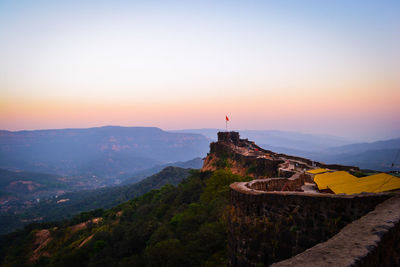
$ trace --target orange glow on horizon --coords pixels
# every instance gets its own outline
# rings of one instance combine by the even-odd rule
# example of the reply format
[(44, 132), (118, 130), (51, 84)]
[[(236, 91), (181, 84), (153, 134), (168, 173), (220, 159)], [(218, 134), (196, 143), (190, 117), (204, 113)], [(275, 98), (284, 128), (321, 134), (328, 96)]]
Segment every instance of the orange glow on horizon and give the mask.
[(229, 8), (217, 2), (187, 3), (183, 5), (172, 2), (121, 1), (117, 4), (97, 3), (95, 9), (92, 1), (42, 2), (34, 5), (7, 0), (0, 9), (0, 129), (12, 130), (99, 126), (103, 125), (156, 126), (166, 129), (201, 128), (224, 128), (224, 115), (229, 114), (231, 128), (239, 129), (278, 129), (370, 138), (400, 136), (400, 42), (398, 13), (400, 5), (394, 2), (387, 5), (372, 1), (364, 5), (353, 3), (296, 4), (294, 0), (284, 4), (280, 1), (232, 2)]
[(236, 128), (259, 129), (295, 129), (302, 125), (320, 124), (326, 121), (337, 123), (337, 118), (341, 117), (345, 124), (361, 122), (365, 123), (365, 117), (372, 121), (379, 121), (381, 117), (387, 117), (392, 120), (398, 120), (399, 109), (397, 99), (400, 99), (400, 92), (395, 93), (393, 97), (389, 98), (374, 87), (369, 90), (362, 89), (345, 90), (340, 88), (334, 88), (327, 90), (313, 91), (307, 95), (303, 95), (304, 90), (286, 90), (268, 91), (256, 90), (251, 96), (245, 91), (236, 90), (232, 93), (196, 96), (191, 98), (172, 97), (168, 100), (155, 98), (144, 101), (132, 99), (112, 99), (108, 100), (100, 99), (43, 99), (2, 99), (0, 105), (0, 119), (3, 129), (18, 130), (26, 129), (84, 127), (109, 125), (144, 126), (156, 126), (166, 129), (199, 128), (221, 127), (221, 114), (229, 113), (233, 120), (233, 124)]

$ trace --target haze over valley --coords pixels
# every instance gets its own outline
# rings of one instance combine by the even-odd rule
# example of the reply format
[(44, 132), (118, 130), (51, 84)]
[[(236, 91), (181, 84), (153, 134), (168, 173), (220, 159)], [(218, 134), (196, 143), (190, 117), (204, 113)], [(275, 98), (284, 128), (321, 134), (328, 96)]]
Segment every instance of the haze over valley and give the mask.
[[(0, 214), (7, 229), (15, 229), (9, 225), (11, 220), (15, 220), (15, 226), (37, 221), (67, 218), (76, 213), (92, 209), (110, 207), (105, 201), (98, 201), (98, 205), (91, 205), (86, 208), (82, 205), (74, 204), (77, 200), (85, 199), (85, 194), (68, 196), (70, 192), (103, 188), (113, 186), (134, 184), (160, 171), (167, 166), (200, 169), (209, 148), (209, 142), (215, 139), (219, 129), (195, 129), (175, 131), (166, 131), (153, 127), (130, 127), (107, 126), (95, 128), (23, 131), (13, 132), (1, 130), (0, 141), (0, 176), (1, 180), (0, 199), (2, 206)], [(277, 152), (306, 157), (318, 161), (358, 166), (362, 169), (379, 170), (383, 171), (400, 170), (400, 163), (391, 164), (400, 148), (400, 139), (396, 139), (369, 143), (360, 143), (341, 137), (269, 130), (270, 131), (241, 131), (242, 136), (261, 144), (261, 147)], [(52, 209), (64, 205), (79, 206), (63, 213), (63, 217), (50, 216)], [(35, 213), (35, 208), (42, 211)]]

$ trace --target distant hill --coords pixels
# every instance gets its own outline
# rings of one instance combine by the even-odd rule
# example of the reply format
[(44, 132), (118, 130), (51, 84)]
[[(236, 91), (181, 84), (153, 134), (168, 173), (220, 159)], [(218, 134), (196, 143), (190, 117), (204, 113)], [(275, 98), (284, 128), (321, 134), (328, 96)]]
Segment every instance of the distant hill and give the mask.
[(129, 178), (126, 178), (128, 174), (123, 175), (126, 177), (121, 177), (121, 180), (123, 180), (121, 184), (122, 185), (130, 184), (138, 182), (144, 178), (159, 172), (165, 168), (169, 166), (171, 166), (189, 169), (201, 169), (203, 164), (203, 159), (201, 158), (196, 158), (191, 160), (182, 162), (177, 162), (160, 165), (157, 165), (151, 168), (141, 171), (129, 175)]
[[(342, 164), (353, 164), (365, 169), (369, 169), (385, 171), (400, 170), (400, 156), (398, 153), (400, 152), (400, 138), (393, 139), (368, 143), (360, 143), (337, 147), (333, 147), (328, 150), (323, 151), (319, 157), (326, 162), (336, 162)], [(398, 155), (396, 162), (394, 162), (393, 168), (391, 165), (397, 156)]]
[(176, 133), (167, 132), (155, 127), (129, 127), (108, 126), (84, 129), (70, 129), (23, 131), (0, 131), (0, 168), (55, 173), (63, 175), (72, 175), (89, 174), (112, 177), (124, 173), (130, 173), (170, 162), (183, 161), (203, 156), (207, 153), (209, 140), (200, 134)]
[(81, 212), (102, 208), (110, 208), (121, 203), (139, 196), (146, 193), (151, 190), (160, 188), (167, 184), (177, 185), (184, 179), (188, 177), (191, 169), (187, 169), (176, 167), (167, 167), (158, 173), (148, 177), (137, 183), (123, 186), (109, 187), (92, 190), (88, 190), (64, 194), (56, 198), (52, 198), (41, 202), (28, 209), (22, 214), (16, 216), (6, 213), (0, 213), (0, 235), (21, 227), (26, 224), (35, 221), (51, 221), (67, 219)]
[(350, 164), (358, 166), (363, 169), (367, 169), (383, 171), (400, 170), (400, 164), (399, 157), (392, 168), (391, 164), (394, 159), (400, 148), (398, 149), (390, 149), (370, 150), (366, 151), (356, 154), (349, 153), (343, 154), (339, 154), (325, 157), (325, 161), (330, 162), (336, 162), (342, 164)]
[[(254, 141), (259, 144), (265, 144), (276, 147), (281, 147), (306, 151), (313, 151), (320, 150), (335, 146), (341, 146), (351, 144), (357, 141), (340, 137), (328, 135), (322, 135), (308, 134), (296, 132), (272, 130), (240, 130), (241, 138), (247, 138)], [(196, 133), (201, 134), (215, 141), (217, 137), (217, 132), (222, 130), (216, 129), (187, 129), (183, 130), (173, 131), (180, 133)]]
[(390, 167), (400, 149), (400, 138), (388, 140), (366, 143), (359, 143), (342, 146), (328, 148), (323, 150), (311, 151), (307, 151), (282, 147), (271, 146), (266, 144), (260, 145), (262, 147), (277, 152), (300, 156), (309, 158), (313, 160), (320, 161), (327, 163), (333, 163), (358, 166), (363, 169), (368, 169), (384, 171), (400, 170), (400, 155), (398, 157), (394, 167)]
[(381, 141), (372, 142), (368, 143), (358, 143), (342, 146), (330, 148), (329, 151), (330, 153), (341, 154), (339, 153), (348, 154), (359, 154), (368, 151), (389, 150), (399, 148), (400, 150), (400, 138), (396, 138), (398, 139), (393, 139)]

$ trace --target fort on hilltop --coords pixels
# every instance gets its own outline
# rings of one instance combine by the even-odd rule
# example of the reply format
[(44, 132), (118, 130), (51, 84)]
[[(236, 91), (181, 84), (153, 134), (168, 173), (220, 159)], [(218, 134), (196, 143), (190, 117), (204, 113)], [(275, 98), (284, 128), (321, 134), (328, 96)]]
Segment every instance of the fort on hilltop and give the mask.
[(260, 179), (277, 178), (262, 184), (269, 186), (268, 190), (285, 191), (315, 191), (312, 186), (313, 185), (306, 182), (312, 183), (312, 174), (305, 172), (307, 170), (322, 168), (333, 170), (347, 171), (351, 173), (360, 171), (358, 167), (338, 165), (326, 164), (310, 160), (305, 158), (276, 153), (262, 148), (258, 146), (253, 142), (246, 139), (240, 139), (239, 132), (218, 132), (218, 141), (210, 144), (210, 151), (204, 162), (202, 171), (213, 171), (220, 168), (229, 168), (235, 174), (252, 177), (256, 179)]
[(210, 144), (210, 151), (205, 160), (202, 170), (230, 169), (232, 173), (252, 177), (252, 181), (231, 184), (231, 207), (229, 213), (229, 226), (228, 249), (230, 266), (267, 266), (273, 264), (277, 266), (317, 266), (328, 265), (351, 266), (400, 266), (400, 243), (396, 241), (400, 236), (400, 197), (397, 183), (400, 179), (384, 176), (384, 183), (390, 181), (393, 185), (385, 188), (381, 186), (377, 193), (336, 194), (338, 179), (343, 183), (348, 182), (349, 186), (340, 188), (345, 191), (350, 189), (357, 192), (366, 188), (360, 181), (368, 181), (363, 184), (370, 184), (375, 177), (364, 179), (351, 175), (360, 171), (358, 167), (326, 164), (299, 157), (276, 153), (263, 149), (247, 139), (240, 139), (239, 132), (218, 132), (218, 141)]

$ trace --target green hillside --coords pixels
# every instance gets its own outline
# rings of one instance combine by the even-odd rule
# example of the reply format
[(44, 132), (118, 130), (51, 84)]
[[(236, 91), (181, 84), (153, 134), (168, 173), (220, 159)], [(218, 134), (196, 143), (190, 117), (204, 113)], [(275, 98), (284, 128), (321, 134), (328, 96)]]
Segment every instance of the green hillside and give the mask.
[(194, 171), (189, 178), (185, 180), (176, 187), (168, 185), (105, 211), (99, 210), (83, 213), (69, 221), (57, 223), (32, 225), (25, 230), (2, 237), (0, 254), (3, 266), (167, 266), (226, 266), (227, 218), (229, 198), (229, 186), (232, 182), (244, 180), (244, 178), (219, 169), (213, 173)]
[(144, 194), (153, 189), (158, 189), (167, 184), (176, 185), (186, 178), (190, 175), (190, 169), (184, 169), (177, 167), (167, 167), (158, 173), (148, 177), (135, 184), (113, 187), (108, 187), (94, 190), (69, 193), (60, 197), (70, 200), (66, 202), (57, 204), (57, 201), (53, 199), (46, 203), (44, 202), (30, 212), (37, 212), (43, 215), (48, 220), (58, 220), (70, 218), (73, 215), (82, 212), (100, 208), (107, 209)]
[(18, 214), (14, 214), (9, 212), (4, 212), (0, 213), (0, 235), (12, 231), (40, 218), (40, 221), (51, 221), (69, 219), (74, 215), (82, 212), (100, 208), (110, 208), (119, 204), (148, 192), (153, 189), (157, 189), (167, 184), (177, 185), (184, 179), (188, 177), (190, 173), (190, 169), (185, 169), (177, 167), (166, 167), (158, 173), (140, 181), (139, 183), (115, 187), (108, 187), (99, 189), (82, 191), (69, 193), (62, 195), (58, 198), (50, 198), (35, 204)]

